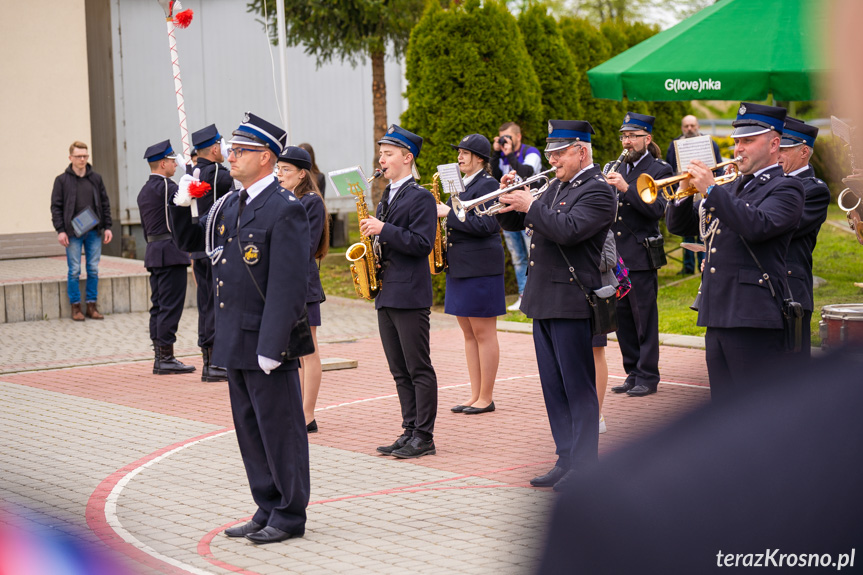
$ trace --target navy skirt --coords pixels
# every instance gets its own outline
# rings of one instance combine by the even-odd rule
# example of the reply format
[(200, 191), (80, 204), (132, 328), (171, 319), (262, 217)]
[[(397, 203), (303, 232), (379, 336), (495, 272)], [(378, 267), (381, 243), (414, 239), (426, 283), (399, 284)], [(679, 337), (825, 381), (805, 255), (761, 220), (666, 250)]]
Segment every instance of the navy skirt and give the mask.
[(504, 279), (503, 274), (488, 276), (461, 278), (456, 278), (447, 273), (446, 280), (445, 313), (461, 317), (495, 317), (506, 314)]
[(313, 303), (307, 303), (306, 308), (310, 326), (321, 326), (321, 307), (320, 302), (315, 302)]

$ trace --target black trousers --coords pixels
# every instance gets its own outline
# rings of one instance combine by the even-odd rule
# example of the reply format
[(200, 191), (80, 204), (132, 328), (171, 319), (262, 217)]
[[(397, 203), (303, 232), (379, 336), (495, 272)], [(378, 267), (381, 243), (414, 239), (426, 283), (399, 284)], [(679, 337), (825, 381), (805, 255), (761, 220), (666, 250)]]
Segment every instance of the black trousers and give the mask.
[(593, 357), (590, 319), (535, 319), (533, 333), (541, 385), (558, 459), (556, 466), (566, 469), (581, 468), (596, 462), (598, 455), (599, 404), (596, 391), (595, 368)]
[(658, 363), (659, 359), (658, 312), (657, 299), (658, 283), (656, 270), (628, 272), (633, 287), (625, 297), (617, 301), (618, 326), (617, 335), (627, 379), (635, 385), (643, 384), (652, 389), (656, 389), (660, 379)]
[(772, 381), (780, 367), (787, 357), (784, 352), (784, 331), (780, 329), (742, 328), (715, 328), (707, 327), (705, 339), (707, 366), (712, 399), (722, 401), (734, 398), (758, 385)]
[(437, 410), (438, 394), (436, 375), (430, 359), (430, 308), (410, 309), (382, 308), (378, 310), (379, 331), (390, 371), (395, 381), (403, 418), (403, 428), (408, 435), (417, 436), (424, 440), (432, 440)]
[(165, 345), (172, 345), (176, 340), (176, 333), (183, 310), (185, 301), (187, 285), (187, 265), (182, 265), (150, 268), (151, 303), (149, 327), (151, 339)]
[(197, 285), (198, 331), (198, 346), (202, 348), (212, 348), (214, 340), (215, 330), (214, 289), (211, 263), (209, 258), (194, 259), (192, 266)]
[(268, 375), (259, 370), (242, 370), (228, 369), (229, 390), (233, 417), (239, 446), (253, 498), (258, 508), (253, 517), (254, 522), (263, 525), (270, 525), (292, 534), (301, 535), (305, 532), (306, 512), (310, 495), (309, 450), (298, 372), (295, 368), (275, 370)]

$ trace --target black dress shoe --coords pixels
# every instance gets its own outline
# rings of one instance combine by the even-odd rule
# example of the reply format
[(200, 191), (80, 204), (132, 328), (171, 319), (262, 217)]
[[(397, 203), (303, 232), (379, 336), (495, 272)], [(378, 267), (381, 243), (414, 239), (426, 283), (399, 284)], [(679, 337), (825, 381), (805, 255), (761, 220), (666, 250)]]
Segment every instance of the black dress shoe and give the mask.
[(611, 390), (615, 393), (623, 393), (627, 392), (635, 387), (635, 384), (630, 381), (631, 380), (627, 380), (621, 385), (612, 387)]
[(264, 544), (284, 541), (293, 537), (293, 534), (283, 531), (273, 526), (267, 526), (262, 529), (254, 533), (247, 534), (245, 538), (257, 544)]
[(640, 397), (656, 393), (656, 389), (651, 388), (643, 384), (640, 384), (627, 391), (627, 395), (635, 397)]
[(381, 446), (376, 449), (379, 453), (386, 455), (391, 455), (393, 451), (394, 451), (406, 445), (410, 440), (411, 436), (406, 434), (402, 434), (393, 444), (386, 446)]
[(425, 441), (418, 437), (413, 437), (407, 444), (400, 448), (393, 451), (391, 455), (398, 458), (416, 458), (427, 455), (432, 455), (436, 454), (436, 449), (433, 440)]
[(318, 427), (316, 422), (317, 421), (313, 419), (313, 421), (308, 424), (307, 425), (307, 432), (310, 433), (315, 433), (318, 431)]
[(477, 414), (491, 412), (495, 411), (495, 405), (493, 401), (489, 405), (483, 408), (479, 408), (471, 406), (472, 407), (467, 407), (463, 409), (462, 413), (467, 414)]
[(453, 407), (452, 406), (451, 411), (455, 413), (460, 413), (464, 411), (468, 406), (461, 405), (457, 405)]
[(548, 473), (534, 478), (530, 480), (530, 485), (537, 487), (553, 487), (563, 476), (567, 474), (568, 470), (558, 466), (554, 466)]
[(244, 524), (228, 528), (223, 532), (229, 537), (243, 537), (249, 534), (257, 532), (264, 528), (264, 526), (259, 524), (254, 521), (250, 521)]
[(569, 470), (559, 481), (554, 484), (553, 489), (556, 492), (562, 492), (567, 490), (572, 487), (575, 482), (577, 476), (575, 470)]

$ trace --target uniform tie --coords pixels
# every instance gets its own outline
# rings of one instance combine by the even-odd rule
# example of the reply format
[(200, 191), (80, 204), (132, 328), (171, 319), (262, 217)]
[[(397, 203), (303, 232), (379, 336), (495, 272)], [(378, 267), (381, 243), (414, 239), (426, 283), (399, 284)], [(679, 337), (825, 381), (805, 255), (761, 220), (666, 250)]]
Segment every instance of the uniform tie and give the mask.
[(739, 195), (742, 193), (745, 187), (748, 183), (754, 179), (754, 175), (748, 174), (741, 177), (740, 182), (736, 194)]
[(239, 195), (238, 218), (238, 222), (241, 217), (246, 206), (246, 204), (248, 197), (248, 191), (244, 189), (240, 191)]
[(389, 208), (389, 200), (391, 185), (387, 185), (382, 196), (381, 205), (381, 209), (380, 213), (381, 215), (380, 220), (385, 222)]

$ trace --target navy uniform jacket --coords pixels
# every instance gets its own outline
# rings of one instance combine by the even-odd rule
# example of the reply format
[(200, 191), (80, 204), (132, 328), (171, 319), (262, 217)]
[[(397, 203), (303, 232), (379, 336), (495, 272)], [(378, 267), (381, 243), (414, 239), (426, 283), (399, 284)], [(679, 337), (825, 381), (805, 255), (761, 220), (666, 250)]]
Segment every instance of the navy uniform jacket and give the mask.
[(797, 175), (803, 184), (805, 195), (803, 213), (798, 228), (793, 236), (787, 252), (788, 282), (793, 300), (802, 304), (804, 310), (810, 311), (814, 309), (813, 293), (812, 254), (816, 244), (819, 231), (826, 218), (831, 199), (830, 191), (825, 183), (814, 176), (811, 166)]
[(642, 201), (636, 188), (637, 179), (642, 174), (647, 173), (656, 180), (672, 176), (671, 166), (663, 160), (654, 158), (647, 151), (647, 157), (642, 158), (635, 168), (626, 174), (627, 165), (622, 163), (619, 169), (629, 186), (626, 192), (622, 193), (615, 189), (618, 194), (618, 216), (612, 227), (618, 251), (629, 269), (633, 271), (652, 270), (648, 258), (647, 250), (642, 243), (646, 238), (660, 235), (659, 221), (664, 214), (667, 202), (661, 194), (653, 204), (647, 204)]
[[(202, 197), (197, 199), (197, 205), (199, 214), (205, 214), (212, 206), (215, 201), (230, 192), (233, 186), (233, 179), (230, 175), (230, 169), (204, 158), (200, 158), (195, 167), (187, 173), (194, 173), (194, 169), (200, 169), (199, 175), (199, 179), (203, 182), (210, 184), (212, 190)], [(204, 252), (195, 252), (191, 254), (193, 259), (201, 259), (207, 256)]]
[(310, 254), (308, 267), (309, 279), (306, 303), (318, 303), (324, 299), (324, 294), (320, 279), (318, 264), (315, 256), (323, 235), (325, 216), (325, 207), (321, 196), (315, 192), (309, 191), (299, 200), (306, 210), (309, 222), (310, 236)]
[[(407, 309), (427, 308), (431, 306), (433, 299), (428, 257), (435, 239), (438, 222), (435, 199), (428, 190), (420, 186), (411, 177), (400, 187), (394, 201), (390, 203), (385, 225), (378, 236), (381, 248), (381, 291), (375, 299), (376, 310), (385, 307)], [(382, 203), (376, 209), (376, 218), (382, 219)], [(389, 194), (389, 185), (384, 193)]]
[[(230, 194), (218, 210), (212, 210), (196, 224), (191, 223), (191, 209), (171, 206), (171, 214), (176, 240), (182, 249), (197, 251), (204, 250), (206, 219), (215, 218), (214, 249), (223, 248), (213, 268), (213, 279), (215, 286), (215, 337), (212, 363), (232, 369), (259, 370), (257, 355), (279, 360), (285, 355), (291, 330), (304, 310), (308, 280), (309, 227), (306, 211), (294, 196), (280, 187), (275, 179), (244, 208), (238, 235), (237, 224), (239, 193)], [(299, 360), (284, 362), (280, 368), (297, 369)], [(249, 271), (266, 297), (265, 303), (251, 278)], [(249, 265), (245, 262), (257, 259), (257, 263)]]
[(537, 319), (566, 318), (571, 319), (588, 319), (591, 313), (584, 293), (574, 281), (566, 263), (556, 244), (561, 246), (581, 282), (588, 291), (599, 288), (603, 285), (599, 266), (604, 243), (614, 217), (616, 197), (612, 187), (607, 183), (598, 166), (594, 165), (583, 171), (573, 183), (553, 182), (538, 200), (534, 201), (526, 214), (514, 211), (496, 216), (504, 230), (517, 231), (527, 228), (532, 231), (528, 278), (520, 309), (530, 318)]
[[(151, 174), (148, 180), (142, 188), (137, 198), (139, 213), (144, 234), (149, 237), (167, 234), (171, 234), (166, 218), (166, 181), (167, 183), (167, 198), (173, 198), (178, 188), (177, 184), (170, 179), (157, 174)], [(145, 268), (154, 268), (178, 265), (191, 265), (189, 254), (182, 251), (175, 245), (171, 238), (147, 243), (145, 254)]]
[[(783, 329), (783, 323), (779, 303), (771, 294), (758, 266), (741, 241), (741, 237), (745, 239), (770, 278), (778, 298), (787, 293), (784, 279), (787, 274), (786, 257), (788, 246), (801, 218), (804, 197), (803, 186), (798, 178), (785, 176), (777, 164), (765, 171), (737, 195), (738, 181), (715, 187), (703, 202), (709, 213), (720, 221), (712, 243), (708, 245), (702, 278), (702, 296), (698, 318), (698, 326), (717, 328), (754, 328)], [(678, 205), (670, 204), (665, 218), (670, 232), (680, 235), (698, 235), (698, 212), (691, 195)]]
[[(499, 232), (500, 226), (493, 216), (478, 216), (474, 210), (468, 212), (464, 222), (459, 221), (452, 211), (447, 218), (447, 273), (456, 278), (465, 278), (504, 274), (504, 254)], [(499, 182), (482, 169), (466, 187), (460, 197), (462, 201), (472, 200), (499, 189)], [(446, 203), (452, 208), (451, 198)]]

